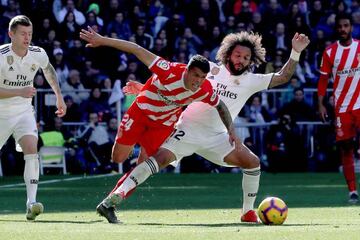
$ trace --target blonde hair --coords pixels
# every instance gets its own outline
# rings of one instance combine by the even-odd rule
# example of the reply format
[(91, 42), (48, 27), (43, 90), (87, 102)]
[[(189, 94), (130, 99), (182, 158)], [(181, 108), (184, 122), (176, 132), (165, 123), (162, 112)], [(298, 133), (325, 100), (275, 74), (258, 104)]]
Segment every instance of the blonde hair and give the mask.
[(24, 15), (17, 15), (10, 20), (9, 25), (9, 31), (16, 31), (16, 29), (18, 25), (25, 26), (32, 26), (32, 23), (28, 17)]
[(231, 33), (225, 36), (217, 53), (216, 58), (219, 61), (223, 64), (229, 63), (228, 62), (231, 54), (233, 50), (237, 45), (244, 46), (250, 48), (251, 52), (251, 56), (250, 65), (260, 66), (260, 64), (267, 62), (265, 60), (266, 50), (262, 46), (261, 39), (262, 41), (262, 36), (257, 33), (242, 31), (238, 33)]

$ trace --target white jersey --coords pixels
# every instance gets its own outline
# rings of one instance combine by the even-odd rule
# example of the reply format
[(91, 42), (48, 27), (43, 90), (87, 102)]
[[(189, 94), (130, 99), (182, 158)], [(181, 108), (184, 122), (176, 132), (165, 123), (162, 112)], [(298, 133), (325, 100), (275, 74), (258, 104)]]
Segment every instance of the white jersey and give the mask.
[[(246, 72), (238, 76), (231, 75), (224, 65), (219, 66), (214, 63), (210, 62), (211, 70), (206, 77), (211, 83), (214, 90), (225, 104), (229, 110), (232, 118), (234, 120), (250, 96), (257, 92), (267, 89), (270, 83), (273, 73), (267, 74), (255, 74), (250, 72)], [(200, 139), (204, 138), (204, 133), (214, 135), (222, 132), (227, 131), (216, 109), (206, 104), (199, 102), (191, 103), (182, 114), (177, 124), (188, 127), (192, 129), (191, 134), (194, 138)]]
[[(1, 46), (0, 47), (0, 88), (9, 89), (18, 89), (26, 87), (33, 86), (33, 80), (35, 75), (39, 68), (39, 67), (44, 68), (48, 65), (49, 59), (44, 49), (34, 46), (29, 46), (26, 56), (20, 57), (14, 53), (10, 44), (6, 44)], [(16, 97), (12, 97), (10, 98), (6, 98), (0, 99), (0, 118), (5, 118), (23, 113), (27, 110), (32, 108), (31, 102), (32, 98)]]

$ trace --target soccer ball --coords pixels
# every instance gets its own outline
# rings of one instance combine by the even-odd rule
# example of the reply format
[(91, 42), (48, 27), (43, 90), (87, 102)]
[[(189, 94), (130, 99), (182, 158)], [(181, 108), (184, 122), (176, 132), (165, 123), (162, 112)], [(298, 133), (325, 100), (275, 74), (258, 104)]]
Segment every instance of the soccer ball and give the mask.
[(288, 210), (287, 206), (284, 201), (279, 198), (275, 197), (266, 197), (260, 204), (258, 208), (258, 215), (262, 222), (263, 223), (267, 225), (281, 225), (286, 220), (287, 216)]

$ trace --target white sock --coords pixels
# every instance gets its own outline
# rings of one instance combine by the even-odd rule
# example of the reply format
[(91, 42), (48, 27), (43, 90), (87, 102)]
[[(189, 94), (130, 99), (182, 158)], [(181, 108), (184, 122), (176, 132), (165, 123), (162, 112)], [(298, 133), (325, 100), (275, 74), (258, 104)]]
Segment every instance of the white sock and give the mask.
[(260, 176), (260, 166), (255, 168), (249, 169), (243, 169), (243, 178), (242, 182), (243, 194), (243, 214), (247, 213), (249, 210), (253, 210), (254, 208), (254, 204), (258, 190), (259, 186)]
[(134, 169), (124, 181), (120, 186), (120, 187), (113, 192), (122, 196), (126, 196), (128, 192), (135, 188), (138, 185), (144, 182), (147, 178), (156, 173), (159, 172), (159, 166), (155, 159), (156, 158), (151, 157), (146, 160), (134, 168)]
[(39, 175), (39, 165), (38, 154), (26, 154), (28, 155), (24, 155), (25, 164), (24, 171), (24, 180), (26, 185), (27, 197), (27, 207), (29, 207), (31, 203), (37, 202), (36, 201), (36, 197), (38, 185)]

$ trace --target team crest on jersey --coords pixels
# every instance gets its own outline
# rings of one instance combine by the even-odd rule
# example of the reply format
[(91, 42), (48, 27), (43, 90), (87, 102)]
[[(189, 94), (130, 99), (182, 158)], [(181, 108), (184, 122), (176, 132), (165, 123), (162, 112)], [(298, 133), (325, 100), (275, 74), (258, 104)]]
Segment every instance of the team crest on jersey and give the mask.
[(160, 68), (164, 70), (169, 70), (170, 67), (168, 62), (165, 60), (161, 60), (159, 61), (158, 61), (156, 65)]
[(9, 71), (14, 71), (14, 69), (11, 65), (8, 70)]
[(217, 75), (219, 73), (220, 69), (219, 67), (213, 67), (210, 72), (211, 72), (212, 75)]
[(33, 63), (30, 69), (33, 73), (36, 69), (36, 65), (34, 64)]
[(7, 63), (10, 65), (12, 65), (14, 61), (14, 60), (13, 56), (7, 56)]

